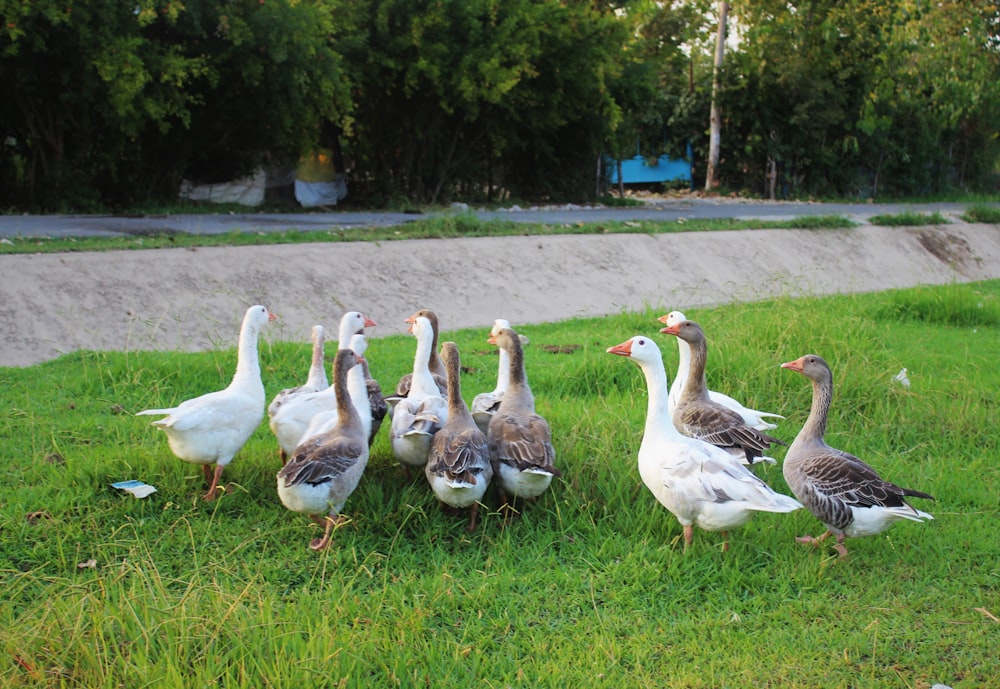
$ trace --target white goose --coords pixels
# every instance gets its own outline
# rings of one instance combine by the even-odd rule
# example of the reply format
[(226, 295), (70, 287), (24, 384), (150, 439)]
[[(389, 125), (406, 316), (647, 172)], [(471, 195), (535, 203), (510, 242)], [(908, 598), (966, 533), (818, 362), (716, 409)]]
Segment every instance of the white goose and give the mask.
[(360, 419), (347, 387), (348, 372), (359, 364), (359, 357), (350, 349), (339, 349), (334, 362), (334, 386), (337, 390), (338, 423), (329, 432), (311, 438), (298, 447), (289, 461), (277, 474), (277, 492), (282, 503), (290, 510), (307, 515), (316, 523), (325, 526), (323, 537), (311, 540), (310, 548), (320, 551), (329, 545), (332, 528), (344, 521), (341, 510), (361, 479), (369, 457), (367, 439)]
[(314, 325), (311, 330), (312, 348), (312, 354), (311, 363), (306, 382), (300, 386), (284, 389), (277, 394), (267, 408), (269, 419), (273, 417), (282, 404), (298, 395), (321, 391), (330, 387), (326, 372), (324, 357), (325, 329), (323, 325)]
[[(509, 354), (502, 348), (498, 350), (498, 365), (497, 382), (494, 390), (477, 394), (474, 398), (471, 407), (471, 412), (476, 424), (485, 435), (488, 431), (489, 423), (499, 406), (505, 391), (509, 385), (510, 375)], [(502, 329), (511, 327), (507, 320), (498, 318), (494, 322), (489, 335), (494, 336)]]
[(455, 509), (470, 508), (469, 531), (475, 530), (479, 503), (482, 499), (493, 476), (486, 436), (477, 426), (461, 395), (460, 373), (461, 369), (459, 350), (454, 342), (444, 342), (441, 354), (447, 372), (448, 388), (448, 420), (433, 437), (425, 470), (426, 477), (435, 495), (443, 504)]
[[(320, 391), (297, 395), (280, 406), (275, 414), (270, 420), (270, 427), (277, 439), (283, 464), (300, 443), (312, 418), (319, 412), (336, 408), (336, 394), (332, 386)], [(338, 349), (350, 348), (351, 338), (356, 334), (363, 334), (366, 327), (373, 327), (376, 323), (360, 312), (350, 311), (342, 316), (338, 332)]]
[[(763, 431), (777, 428), (776, 424), (768, 422), (766, 418), (785, 419), (781, 415), (748, 408), (733, 398), (720, 392), (709, 390), (709, 396), (712, 401), (727, 407), (740, 414), (746, 424), (758, 430)], [(678, 340), (679, 357), (677, 373), (669, 392), (669, 411), (673, 414), (689, 376), (691, 359), (690, 350), (684, 341)], [(683, 313), (679, 311), (672, 311), (657, 320), (669, 327), (687, 320)]]
[(836, 536), (835, 548), (842, 558), (847, 556), (844, 537), (858, 537), (879, 534), (900, 518), (920, 522), (933, 519), (932, 515), (914, 508), (905, 501), (906, 496), (933, 499), (929, 494), (897, 486), (882, 479), (874, 469), (855, 456), (826, 444), (824, 436), (833, 394), (833, 376), (828, 364), (820, 356), (811, 354), (780, 366), (802, 374), (812, 381), (813, 397), (809, 417), (787, 452), (783, 465), (783, 473), (791, 490), (813, 515), (826, 525), (827, 531), (820, 537), (805, 536), (796, 539), (800, 542), (816, 545), (831, 534)]
[[(214, 499), (224, 469), (247, 441), (259, 424), (264, 414), (266, 399), (258, 358), (258, 339), (261, 328), (276, 317), (263, 306), (255, 304), (246, 311), (240, 331), (236, 370), (229, 387), (188, 400), (175, 407), (140, 411), (136, 415), (167, 415), (151, 424), (166, 432), (170, 449), (176, 456), (185, 461), (201, 465), (209, 489), (203, 498), (208, 502)], [(214, 474), (209, 467), (214, 464)]]
[(426, 464), (432, 436), (447, 422), (448, 412), (447, 402), (441, 395), (428, 366), (434, 335), (430, 320), (424, 316), (416, 316), (409, 325), (409, 331), (415, 335), (417, 342), (414, 364), (408, 395), (398, 400), (393, 410), (390, 431), (390, 440), (393, 453), (409, 475), (409, 467), (421, 467)]
[(723, 535), (723, 550), (728, 548), (728, 530), (743, 525), (758, 511), (785, 513), (803, 507), (797, 500), (775, 492), (729, 453), (709, 443), (682, 435), (675, 428), (668, 409), (667, 377), (659, 348), (651, 338), (635, 336), (620, 344), (609, 348), (606, 352), (629, 358), (637, 364), (645, 376), (648, 392), (648, 402), (644, 433), (638, 453), (639, 472), (643, 482), (661, 504), (674, 514), (682, 526), (685, 550), (692, 541), (694, 524), (707, 531), (721, 531)]
[(501, 505), (506, 506), (510, 498), (530, 499), (540, 496), (561, 472), (554, 466), (555, 454), (550, 426), (546, 420), (535, 411), (534, 397), (528, 383), (521, 341), (512, 329), (502, 328), (487, 341), (507, 351), (510, 361), (510, 381), (499, 407), (490, 422), (487, 435), (491, 459), (498, 485)]
[[(432, 338), (428, 356), (427, 365), (440, 394), (445, 396), (447, 388), (446, 372), (442, 361), (438, 353), (439, 333), (439, 321), (435, 312), (428, 309), (420, 309), (404, 321), (411, 326), (417, 317), (424, 317), (429, 321), (432, 332)], [(407, 373), (399, 379), (394, 394), (386, 400), (393, 408), (400, 398), (408, 397), (412, 383), (412, 373)]]
[[(368, 345), (368, 337), (363, 333), (352, 335), (349, 348), (359, 357), (359, 363), (350, 370), (347, 377), (347, 384), (352, 403), (358, 412), (365, 432), (366, 438), (370, 437), (373, 420), (363, 359)], [(324, 409), (315, 413), (309, 421), (301, 438), (299, 444), (310, 438), (330, 431), (336, 426), (339, 416), (338, 408), (336, 404), (332, 409)]]

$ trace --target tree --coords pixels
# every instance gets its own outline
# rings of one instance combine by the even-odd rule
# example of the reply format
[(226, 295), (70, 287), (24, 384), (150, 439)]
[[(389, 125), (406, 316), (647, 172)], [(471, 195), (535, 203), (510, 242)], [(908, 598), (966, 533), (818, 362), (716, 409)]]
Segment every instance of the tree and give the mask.
[(302, 2), (290, 0), (232, 0), (223, 4), (209, 0), (139, 0), (131, 5), (110, 0), (80, 0), (72, 2), (0, 0), (0, 9), (6, 30), (0, 37), (0, 76), (4, 93), (12, 94), (0, 102), (0, 187), (0, 200), (30, 207), (86, 209), (175, 195), (181, 176), (222, 179), (240, 174), (268, 160), (292, 161), (314, 145), (325, 122), (350, 123), (350, 82), (337, 50), (338, 35), (350, 32), (333, 0)]
[(726, 30), (729, 7), (729, 2), (720, 1), (714, 65), (710, 122), (710, 144), (707, 165), (705, 190), (710, 191), (718, 185), (717, 170), (719, 160), (721, 139), (720, 82), (725, 50)]

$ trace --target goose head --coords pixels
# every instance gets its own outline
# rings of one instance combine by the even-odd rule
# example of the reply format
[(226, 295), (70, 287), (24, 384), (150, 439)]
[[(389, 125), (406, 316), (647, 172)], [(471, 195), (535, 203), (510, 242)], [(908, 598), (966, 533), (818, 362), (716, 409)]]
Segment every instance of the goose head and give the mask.
[(793, 361), (782, 363), (780, 367), (800, 373), (804, 375), (811, 380), (816, 381), (823, 381), (828, 379), (832, 379), (832, 373), (830, 368), (826, 361), (820, 356), (813, 354), (807, 354)]
[(687, 320), (683, 313), (677, 310), (669, 312), (669, 313), (659, 317), (657, 320), (666, 326), (669, 327), (681, 322)]
[(660, 359), (661, 354), (658, 346), (652, 339), (640, 335), (636, 335), (622, 343), (608, 348), (605, 352), (626, 357), (634, 361), (638, 364), (652, 363), (656, 360)]

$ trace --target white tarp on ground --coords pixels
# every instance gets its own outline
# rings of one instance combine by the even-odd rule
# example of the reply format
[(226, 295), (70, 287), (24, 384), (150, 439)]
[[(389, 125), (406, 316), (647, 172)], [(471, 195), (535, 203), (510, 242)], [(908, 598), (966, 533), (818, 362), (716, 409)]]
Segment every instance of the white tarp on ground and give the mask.
[(253, 176), (227, 182), (215, 184), (196, 185), (186, 180), (181, 183), (179, 194), (180, 198), (197, 201), (208, 201), (216, 203), (236, 203), (247, 206), (257, 206), (263, 203), (267, 181), (267, 173), (262, 169), (258, 169)]
[(333, 206), (348, 195), (345, 175), (335, 172), (328, 156), (320, 153), (303, 159), (297, 169), (273, 170), (258, 169), (254, 175), (224, 183), (196, 185), (186, 180), (182, 182), (179, 194), (180, 198), (197, 201), (207, 201), (215, 203), (235, 203), (247, 206), (258, 206), (264, 201), (266, 188), (294, 185), (294, 193), (297, 202), (304, 207)]
[(338, 173), (334, 165), (332, 152), (328, 149), (320, 148), (308, 155), (302, 157), (295, 171), (295, 197), (299, 204), (305, 207), (332, 206), (347, 195), (347, 186), (344, 174)]
[(347, 188), (345, 176), (340, 174), (332, 181), (309, 182), (296, 178), (294, 185), (296, 199), (303, 207), (332, 206), (347, 195)]

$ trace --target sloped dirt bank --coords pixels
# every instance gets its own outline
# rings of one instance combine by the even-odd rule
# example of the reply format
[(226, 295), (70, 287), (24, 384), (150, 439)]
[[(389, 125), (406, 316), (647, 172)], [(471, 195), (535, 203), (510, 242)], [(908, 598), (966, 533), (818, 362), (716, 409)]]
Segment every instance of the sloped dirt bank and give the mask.
[(242, 313), (252, 303), (264, 303), (281, 318), (264, 335), (271, 340), (308, 341), (311, 325), (321, 322), (332, 329), (344, 310), (361, 310), (379, 322), (375, 336), (405, 331), (404, 318), (423, 306), (438, 311), (443, 328), (487, 327), (498, 317), (525, 324), (657, 307), (667, 310), (762, 299), (780, 295), (818, 295), (1000, 278), (1000, 226), (961, 224), (906, 229), (865, 226), (847, 230), (766, 230), (669, 234), (599, 235), (487, 238), (188, 249), (69, 254), (0, 256), (0, 366), (27, 366), (79, 348), (106, 350), (195, 350), (234, 345)]

